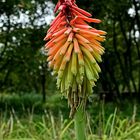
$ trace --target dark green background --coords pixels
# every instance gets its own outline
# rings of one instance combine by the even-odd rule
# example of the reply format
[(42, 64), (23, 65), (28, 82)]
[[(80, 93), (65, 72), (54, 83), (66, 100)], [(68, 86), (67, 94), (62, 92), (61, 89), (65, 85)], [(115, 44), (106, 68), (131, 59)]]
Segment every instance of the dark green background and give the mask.
[[(35, 0), (34, 2), (30, 0), (5, 0), (5, 3), (1, 0), (0, 3), (0, 21), (3, 25), (0, 28), (0, 43), (2, 47), (0, 47), (0, 94), (10, 93), (21, 94), (29, 93), (38, 94), (42, 94), (45, 101), (45, 95), (53, 94), (56, 89), (55, 82), (55, 78), (51, 76), (51, 71), (47, 68), (46, 56), (42, 53), (41, 49), (45, 43), (43, 40), (49, 26), (48, 24), (41, 21), (44, 24), (40, 25), (36, 25), (35, 23), (37, 19), (39, 21), (42, 16), (47, 16), (50, 12), (51, 7), (48, 7), (47, 1), (43, 0)], [(115, 1), (109, 0), (77, 0), (77, 5), (82, 8), (90, 12), (93, 16), (102, 20), (102, 24), (96, 25), (92, 24), (92, 26), (107, 32), (106, 41), (103, 45), (106, 49), (105, 53), (103, 57), (103, 62), (100, 64), (102, 71), (100, 75), (100, 79), (98, 80), (97, 85), (94, 89), (94, 94), (100, 95), (101, 98), (103, 94), (106, 95), (107, 100), (112, 101), (117, 99), (122, 100), (125, 98), (140, 98), (140, 37), (137, 37), (134, 35), (140, 33), (140, 19), (139, 10), (138, 6), (140, 5), (137, 0), (119, 0)], [(21, 12), (29, 16), (29, 21), (24, 28), (23, 23), (18, 23), (15, 19), (15, 23), (12, 19), (13, 15), (19, 18)], [(132, 7), (134, 11), (134, 15), (129, 14), (128, 12)], [(39, 6), (41, 9), (41, 14), (37, 11)], [(52, 2), (56, 4), (56, 0)], [(47, 6), (49, 10), (45, 10)]]

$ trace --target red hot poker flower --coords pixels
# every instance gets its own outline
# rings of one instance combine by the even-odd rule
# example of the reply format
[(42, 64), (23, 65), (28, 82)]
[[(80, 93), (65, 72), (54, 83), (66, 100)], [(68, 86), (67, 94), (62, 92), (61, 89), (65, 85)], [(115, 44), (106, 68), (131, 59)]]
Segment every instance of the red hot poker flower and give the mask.
[(73, 116), (77, 107), (82, 103), (84, 106), (87, 98), (92, 92), (92, 88), (99, 77), (98, 74), (101, 70), (97, 62), (102, 62), (101, 56), (104, 52), (104, 48), (102, 47), (100, 42), (103, 42), (105, 39), (104, 35), (107, 33), (103, 31), (95, 29), (88, 25), (88, 23), (99, 23), (102, 21), (91, 17), (92, 15), (86, 11), (80, 8), (76, 5), (75, 0), (59, 0), (56, 6), (54, 11), (59, 13), (54, 20), (53, 20), (45, 38), (46, 41), (48, 41), (45, 46), (48, 53), (48, 57), (47, 61), (49, 62), (49, 67), (53, 69), (53, 73), (57, 75), (57, 86), (61, 91), (68, 99), (69, 104), (71, 108), (70, 116)]

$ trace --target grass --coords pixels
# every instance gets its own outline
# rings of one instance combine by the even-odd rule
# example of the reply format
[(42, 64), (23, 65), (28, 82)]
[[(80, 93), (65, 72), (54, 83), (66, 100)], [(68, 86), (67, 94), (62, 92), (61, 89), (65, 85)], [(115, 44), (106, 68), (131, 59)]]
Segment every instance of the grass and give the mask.
[[(9, 118), (6, 117), (6, 113), (1, 114), (0, 117), (0, 139), (3, 140), (75, 140), (75, 135), (73, 127), (73, 120), (65, 119), (64, 118), (61, 112), (58, 117), (56, 117), (51, 113), (44, 110), (44, 114), (40, 115), (33, 114), (33, 112), (19, 118), (14, 111), (13, 109)], [(133, 122), (127, 118), (123, 119), (118, 116), (117, 115), (117, 109), (115, 109), (114, 113), (109, 116), (108, 119), (103, 121), (103, 116), (100, 119), (100, 114), (99, 116), (100, 120), (93, 120), (91, 116), (87, 113), (87, 123), (86, 127), (87, 131), (87, 140), (139, 140), (140, 138), (140, 122)]]
[(5, 117), (7, 115), (5, 114), (1, 115), (0, 122), (0, 139), (3, 140), (12, 140), (16, 139), (20, 140), (24, 139), (37, 140), (59, 140), (57, 139), (70, 140), (72, 136), (73, 137), (75, 136), (71, 134), (75, 134), (74, 133), (71, 126), (71, 130), (69, 126), (73, 125), (73, 120), (68, 120), (64, 119), (61, 113), (60, 114), (58, 118), (55, 118), (53, 114), (52, 116), (52, 113), (48, 113), (48, 112), (44, 110), (44, 114), (40, 115), (33, 114), (33, 112), (20, 118), (19, 118), (13, 110), (11, 113), (10, 117), (9, 119)]
[[(13, 104), (15, 105), (10, 107), (10, 102), (14, 102), (14, 98), (10, 99), (13, 101), (8, 100), (7, 97), (2, 101), (8, 101), (6, 107), (4, 109), (0, 108), (0, 140), (75, 140), (74, 124), (74, 120), (68, 119), (68, 109), (65, 103), (63, 107), (58, 103), (59, 101), (57, 97), (51, 98), (53, 99), (48, 100), (47, 104), (43, 105), (40, 103), (36, 103), (37, 98), (31, 100), (26, 97), (27, 104), (26, 102), (20, 106), (20, 101)], [(125, 102), (127, 109), (123, 106), (119, 108), (115, 104), (111, 103), (105, 103), (103, 102), (99, 103), (95, 101), (93, 105), (88, 106), (87, 110), (88, 110), (86, 115), (87, 117), (86, 132), (87, 130), (87, 140), (140, 140), (140, 128), (139, 105)], [(37, 104), (30, 105), (31, 101)], [(15, 100), (19, 100), (19, 98), (15, 98)], [(5, 106), (1, 102), (1, 105)], [(39, 111), (36, 110), (39, 109)]]

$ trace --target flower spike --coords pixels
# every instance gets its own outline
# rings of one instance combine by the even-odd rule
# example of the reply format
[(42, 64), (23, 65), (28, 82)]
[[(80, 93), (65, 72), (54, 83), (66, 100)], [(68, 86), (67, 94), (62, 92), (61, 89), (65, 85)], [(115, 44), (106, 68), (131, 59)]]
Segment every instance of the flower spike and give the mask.
[(63, 95), (67, 97), (69, 105), (71, 108), (70, 117), (72, 117), (77, 109), (81, 104), (85, 105), (87, 99), (90, 94), (92, 94), (92, 88), (99, 77), (98, 73), (102, 71), (101, 70), (97, 62), (102, 62), (101, 56), (104, 52), (104, 48), (102, 47), (100, 42), (105, 41), (106, 32), (104, 31), (93, 28), (87, 24), (92, 22), (96, 24), (101, 22), (101, 20), (93, 18), (90, 13), (78, 7), (75, 0), (59, 0), (55, 8), (54, 13), (58, 12), (58, 14), (52, 22), (45, 38), (43, 39), (47, 41), (45, 48), (48, 53), (48, 57), (47, 61), (49, 62), (49, 67), (53, 69), (53, 71), (57, 76), (57, 87), (62, 91)]

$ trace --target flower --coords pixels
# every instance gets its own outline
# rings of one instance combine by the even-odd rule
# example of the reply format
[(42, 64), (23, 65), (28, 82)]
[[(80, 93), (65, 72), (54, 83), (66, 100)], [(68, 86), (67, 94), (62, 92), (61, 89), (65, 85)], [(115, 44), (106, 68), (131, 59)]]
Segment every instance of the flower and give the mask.
[(49, 62), (49, 67), (53, 69), (53, 73), (57, 75), (57, 86), (61, 91), (68, 99), (68, 102), (71, 108), (70, 116), (73, 116), (78, 106), (81, 104), (85, 105), (88, 96), (93, 92), (92, 88), (99, 77), (98, 73), (102, 71), (101, 70), (97, 62), (102, 62), (101, 56), (104, 52), (104, 48), (102, 47), (100, 42), (105, 41), (106, 32), (101, 30), (96, 29), (91, 27), (88, 23), (100, 23), (102, 20), (91, 18), (91, 14), (80, 8), (76, 5), (75, 0), (59, 0), (56, 6), (54, 11), (59, 13), (56, 17), (52, 22), (46, 36), (44, 40), (48, 41), (45, 46), (48, 53), (48, 57), (47, 61)]

